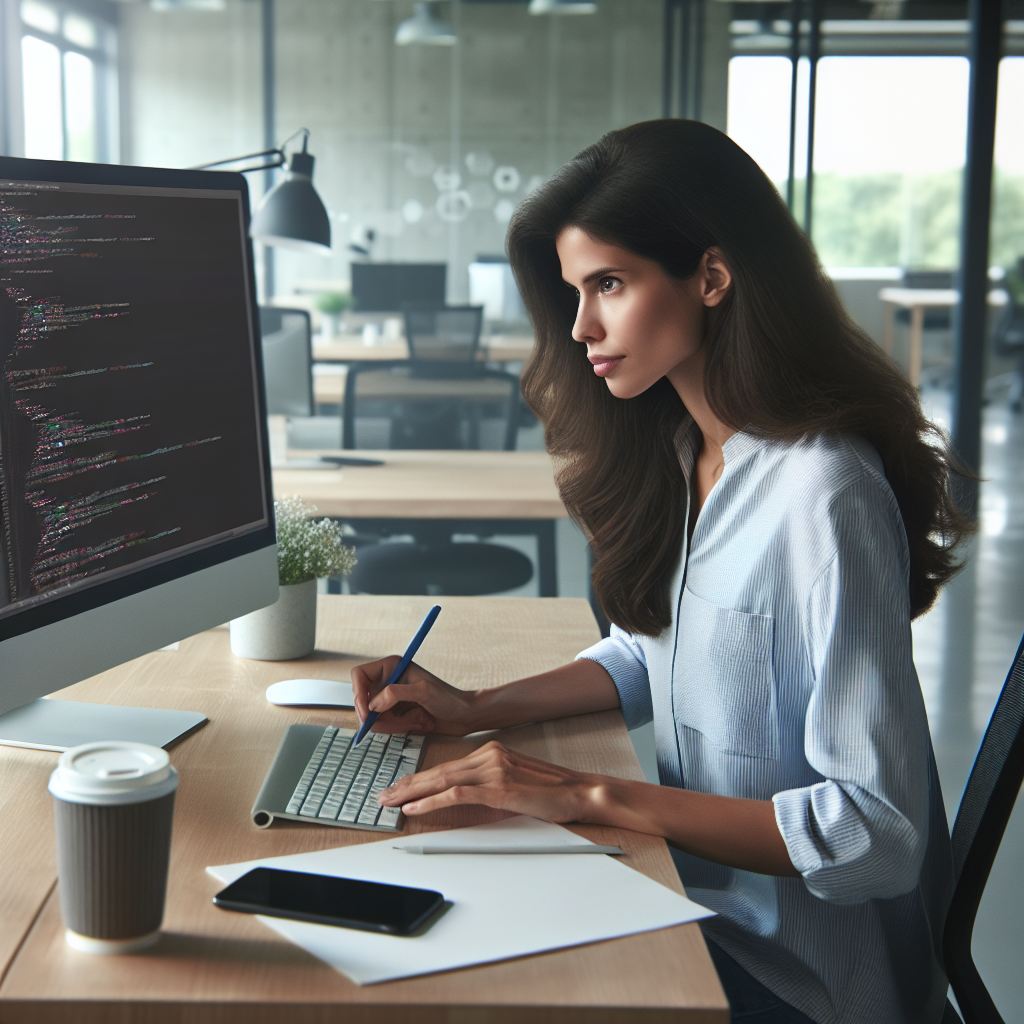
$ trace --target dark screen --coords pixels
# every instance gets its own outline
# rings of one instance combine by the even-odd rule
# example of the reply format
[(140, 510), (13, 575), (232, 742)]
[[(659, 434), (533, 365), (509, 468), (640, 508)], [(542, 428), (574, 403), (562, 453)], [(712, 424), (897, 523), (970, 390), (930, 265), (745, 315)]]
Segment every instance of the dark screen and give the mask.
[(440, 906), (444, 899), (440, 893), (429, 890), (313, 874), (257, 867), (217, 894), (216, 902), (229, 908), (263, 912), (276, 916), (291, 916), (383, 931), (406, 932)]
[(446, 297), (446, 264), (352, 263), (351, 268), (351, 278), (353, 309), (357, 312), (401, 312), (405, 305), (426, 304), (444, 305)]
[(55, 596), (263, 527), (268, 521), (258, 429), (259, 408), (248, 282), (247, 250), (240, 192), (41, 183), (0, 183), (0, 462), (0, 618)]

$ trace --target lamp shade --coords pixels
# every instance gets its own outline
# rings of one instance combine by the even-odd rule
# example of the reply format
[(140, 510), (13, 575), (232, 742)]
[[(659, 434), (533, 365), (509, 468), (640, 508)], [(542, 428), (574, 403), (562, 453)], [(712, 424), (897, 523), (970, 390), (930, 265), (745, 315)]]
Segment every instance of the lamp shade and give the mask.
[(396, 31), (395, 40), (396, 45), (424, 44), (431, 45), (454, 45), (456, 37), (452, 27), (435, 13), (435, 4), (427, 0), (421, 0), (414, 5), (414, 16), (400, 23)]
[(314, 157), (304, 151), (293, 154), (286, 176), (262, 198), (253, 216), (250, 231), (252, 238), (271, 246), (283, 247), (324, 255), (330, 254), (331, 234), (329, 218), (323, 203), (312, 184)]

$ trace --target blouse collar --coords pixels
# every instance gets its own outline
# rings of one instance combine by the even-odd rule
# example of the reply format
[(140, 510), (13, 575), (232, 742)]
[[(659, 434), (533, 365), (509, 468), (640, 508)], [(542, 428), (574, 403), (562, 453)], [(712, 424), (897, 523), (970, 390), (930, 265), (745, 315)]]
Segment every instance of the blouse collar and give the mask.
[[(701, 433), (692, 416), (688, 412), (674, 435), (673, 443), (685, 480), (690, 480), (702, 439)], [(765, 443), (764, 439), (743, 431), (738, 431), (727, 439), (723, 446), (723, 453), (726, 467), (741, 460), (758, 449)]]

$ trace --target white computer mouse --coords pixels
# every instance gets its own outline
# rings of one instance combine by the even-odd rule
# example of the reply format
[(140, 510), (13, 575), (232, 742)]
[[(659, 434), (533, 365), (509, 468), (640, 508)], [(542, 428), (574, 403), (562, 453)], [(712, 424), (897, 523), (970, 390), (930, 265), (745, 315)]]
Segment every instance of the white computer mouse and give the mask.
[(273, 704), (285, 706), (306, 706), (354, 708), (353, 691), (350, 683), (319, 679), (292, 679), (278, 682), (269, 686), (266, 692), (266, 699)]

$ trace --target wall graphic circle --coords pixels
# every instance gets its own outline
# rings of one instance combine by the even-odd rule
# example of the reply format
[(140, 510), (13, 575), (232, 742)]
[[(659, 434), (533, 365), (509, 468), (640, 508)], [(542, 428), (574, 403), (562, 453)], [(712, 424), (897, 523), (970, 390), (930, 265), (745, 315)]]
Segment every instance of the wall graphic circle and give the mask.
[(513, 192), (519, 187), (521, 180), (521, 175), (517, 168), (509, 165), (499, 166), (494, 172), (492, 180), (495, 188), (500, 192)]

